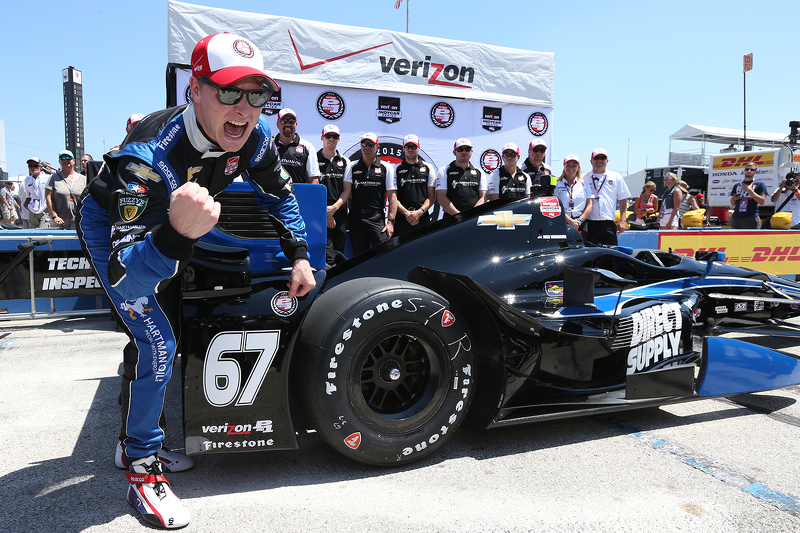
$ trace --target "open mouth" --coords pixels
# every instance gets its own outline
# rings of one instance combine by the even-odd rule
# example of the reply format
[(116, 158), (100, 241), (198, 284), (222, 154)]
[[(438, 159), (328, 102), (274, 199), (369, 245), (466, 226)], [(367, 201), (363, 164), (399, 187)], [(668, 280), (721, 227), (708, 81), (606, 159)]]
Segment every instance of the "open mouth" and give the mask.
[(237, 139), (241, 138), (245, 131), (247, 123), (246, 122), (232, 121), (227, 121), (224, 125), (224, 131), (227, 136), (232, 139)]

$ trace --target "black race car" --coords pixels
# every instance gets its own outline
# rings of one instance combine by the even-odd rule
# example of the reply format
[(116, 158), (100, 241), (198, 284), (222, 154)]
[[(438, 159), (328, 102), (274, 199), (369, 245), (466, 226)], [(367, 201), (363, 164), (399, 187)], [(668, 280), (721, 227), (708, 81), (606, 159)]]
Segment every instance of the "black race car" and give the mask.
[[(278, 245), (258, 221), (258, 206), (236, 183), (220, 196), (224, 219), (199, 245), (183, 280), (182, 352), (184, 425), (187, 454), (297, 448), (289, 397), (293, 396), (311, 426), (334, 448), (358, 462), (381, 466), (415, 461), (443, 446), (463, 421), (481, 428), (611, 412), (783, 387), (800, 383), (800, 367), (797, 357), (716, 335), (745, 330), (752, 334), (799, 336), (799, 330), (784, 320), (800, 314), (800, 284), (774, 276), (725, 264), (717, 251), (695, 260), (663, 251), (585, 246), (579, 234), (567, 226), (559, 201), (554, 197), (492, 202), (401, 236), (325, 271), (321, 247), (312, 243), (312, 263), (318, 266), (316, 290), (301, 299), (287, 298), (288, 265), (281, 262)], [(305, 203), (308, 185), (297, 187), (310, 233), (324, 237), (324, 193)]]

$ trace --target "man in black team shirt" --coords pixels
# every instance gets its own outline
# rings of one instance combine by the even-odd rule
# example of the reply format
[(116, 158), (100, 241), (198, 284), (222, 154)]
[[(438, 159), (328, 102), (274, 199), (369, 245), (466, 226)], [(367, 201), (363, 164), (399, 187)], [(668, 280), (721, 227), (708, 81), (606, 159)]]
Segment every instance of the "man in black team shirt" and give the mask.
[(337, 208), (337, 202), (343, 191), (343, 177), (350, 164), (349, 159), (341, 155), (337, 149), (340, 137), (340, 130), (336, 125), (330, 124), (323, 127), (321, 138), (323, 146), (317, 153), (320, 175), (320, 182), (327, 187), (327, 267), (333, 266), (333, 261), (337, 254), (343, 252), (344, 248), (346, 233), (347, 210), (346, 203)]
[(410, 134), (404, 138), (403, 145), (404, 160), (395, 166), (395, 171), (397, 186), (397, 218), (394, 225), (394, 233), (398, 235), (420, 225), (428, 224), (430, 220), (428, 209), (433, 205), (436, 181), (436, 174), (432, 165), (419, 158), (420, 141), (418, 135)]
[[(377, 158), (379, 139), (374, 133), (368, 132), (363, 135), (361, 141), (361, 159), (351, 164), (346, 170), (343, 181), (343, 191), (340, 197), (331, 207), (337, 210), (352, 196), (348, 221), (353, 252), (356, 255), (390, 239), (393, 235), (396, 209), (396, 185), (394, 167)], [(388, 217), (383, 217), (387, 194), (389, 200)]]
[(551, 167), (544, 162), (547, 146), (543, 140), (539, 139), (534, 139), (529, 143), (528, 152), (528, 157), (523, 163), (521, 170), (530, 176), (531, 184), (531, 195), (535, 197), (543, 195), (553, 195), (555, 187), (555, 183), (551, 181), (550, 177), (552, 172)]
[(454, 215), (472, 207), (482, 204), (486, 201), (487, 188), (487, 179), (482, 170), (473, 166), (470, 162), (472, 151), (472, 145), (468, 138), (460, 138), (455, 142), (453, 152), (456, 159), (441, 169), (437, 177), (436, 190), (437, 200), (447, 214)]
[(296, 132), (298, 124), (296, 113), (292, 110), (287, 108), (280, 111), (276, 122), (278, 133), (274, 138), (276, 147), (283, 167), (291, 177), (293, 183), (319, 183), (320, 172), (315, 147), (308, 141), (300, 137)]

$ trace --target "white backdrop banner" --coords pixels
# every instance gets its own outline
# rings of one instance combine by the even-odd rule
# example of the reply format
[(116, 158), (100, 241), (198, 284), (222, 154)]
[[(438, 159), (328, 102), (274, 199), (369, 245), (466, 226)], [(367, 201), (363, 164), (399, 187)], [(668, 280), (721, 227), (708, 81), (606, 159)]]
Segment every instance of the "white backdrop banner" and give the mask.
[[(500, 163), (500, 152), (504, 143), (513, 142), (520, 146), (523, 163), (530, 140), (540, 138), (552, 147), (554, 55), (451, 40), (205, 7), (170, 1), (168, 54), (169, 62), (188, 65), (194, 44), (206, 35), (225, 31), (245, 36), (254, 42), (265, 55), (266, 70), (281, 86), (263, 112), (276, 118), (278, 110), (288, 107), (297, 112), (299, 134), (321, 149), (320, 135), (323, 125), (336, 123), (342, 134), (339, 151), (358, 158), (360, 135), (371, 130), (380, 137), (380, 158), (397, 163), (402, 156), (402, 138), (412, 132), (421, 138), (421, 156), (438, 168), (453, 160), (453, 144), (457, 138), (468, 137), (474, 146), (472, 163), (491, 173)], [(176, 90), (179, 104), (185, 102), (190, 70), (178, 71)]]

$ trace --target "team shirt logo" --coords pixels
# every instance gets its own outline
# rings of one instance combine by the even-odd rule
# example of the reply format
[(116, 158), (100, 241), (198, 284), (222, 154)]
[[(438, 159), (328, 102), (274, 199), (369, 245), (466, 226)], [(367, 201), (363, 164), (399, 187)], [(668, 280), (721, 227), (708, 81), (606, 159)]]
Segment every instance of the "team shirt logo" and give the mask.
[(121, 194), (119, 197), (119, 202), (118, 206), (120, 216), (122, 221), (127, 223), (137, 219), (144, 211), (148, 202), (148, 198), (141, 196), (129, 194)]
[(136, 181), (132, 181), (127, 184), (128, 190), (136, 194), (144, 194), (148, 192), (148, 188), (142, 184)]
[(254, 55), (254, 51), (249, 43), (240, 39), (238, 39), (233, 42), (233, 48), (236, 53), (243, 57), (248, 58), (252, 58)]
[(156, 182), (160, 182), (162, 177), (151, 168), (143, 164), (137, 164), (130, 162), (125, 168), (130, 171), (134, 173), (136, 176), (145, 180), (150, 180)]

